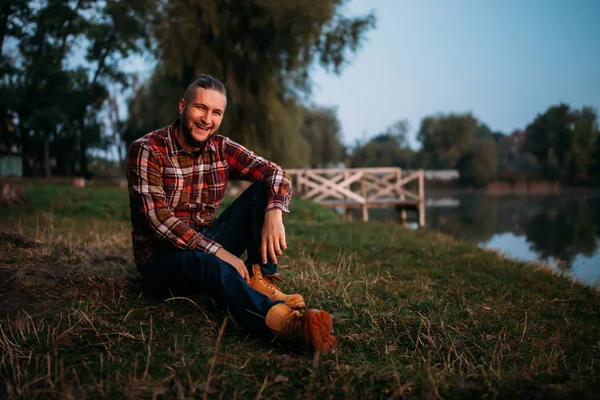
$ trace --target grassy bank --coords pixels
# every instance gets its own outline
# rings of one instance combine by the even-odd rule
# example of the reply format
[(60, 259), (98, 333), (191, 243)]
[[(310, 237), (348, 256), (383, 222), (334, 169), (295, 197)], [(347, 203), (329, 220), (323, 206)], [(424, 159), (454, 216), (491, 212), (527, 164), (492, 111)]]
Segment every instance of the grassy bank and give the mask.
[(286, 221), (289, 249), (281, 263), (285, 291), (302, 293), (310, 306), (323, 308), (333, 313), (340, 347), (336, 354), (315, 356), (294, 352), (276, 343), (249, 342), (231, 319), (204, 297), (162, 299), (150, 298), (142, 292), (130, 252), (127, 194), (121, 189), (97, 188), (78, 189), (57, 185), (29, 188), (29, 206), (0, 209), (0, 291), (0, 398), (329, 398), (593, 398), (600, 389), (600, 300), (595, 292), (549, 272), (509, 260), (434, 232), (407, 230), (395, 224), (338, 222), (333, 215), (311, 204), (295, 201)]

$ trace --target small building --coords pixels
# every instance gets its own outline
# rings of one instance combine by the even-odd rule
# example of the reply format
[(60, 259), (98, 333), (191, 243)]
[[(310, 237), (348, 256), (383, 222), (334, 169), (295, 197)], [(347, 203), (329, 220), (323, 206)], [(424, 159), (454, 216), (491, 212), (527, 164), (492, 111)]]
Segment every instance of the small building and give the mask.
[(460, 178), (460, 174), (458, 170), (452, 169), (443, 169), (439, 170), (425, 170), (425, 180), (431, 180), (448, 181), (457, 180)]
[[(424, 174), (425, 180), (451, 181), (460, 179), (460, 174), (458, 170), (454, 169), (440, 169), (438, 170), (424, 170)], [(405, 171), (405, 173), (413, 173), (413, 171)]]
[(22, 155), (18, 153), (14, 152), (0, 151), (0, 177), (23, 177), (23, 164)]

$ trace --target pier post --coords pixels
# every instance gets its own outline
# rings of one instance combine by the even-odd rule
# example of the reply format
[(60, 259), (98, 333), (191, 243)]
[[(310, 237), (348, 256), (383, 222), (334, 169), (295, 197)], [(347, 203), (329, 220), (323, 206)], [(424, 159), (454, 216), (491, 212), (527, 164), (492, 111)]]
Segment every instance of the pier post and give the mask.
[(368, 214), (367, 193), (365, 179), (363, 174), (360, 181), (361, 183), (361, 193), (363, 198), (362, 211), (362, 218), (364, 222), (368, 222)]
[(421, 169), (419, 172), (419, 180), (418, 178), (419, 186), (419, 203), (418, 207), (419, 219), (419, 227), (425, 227), (425, 205), (424, 182), (424, 170)]
[[(406, 210), (403, 206), (400, 211), (400, 221), (402, 225), (405, 225), (407, 221), (407, 212)], [(397, 184), (401, 183), (402, 177), (402, 169), (399, 168), (396, 175), (397, 175)], [(402, 189), (402, 187), (398, 187), (398, 191), (400, 199), (402, 202), (405, 200), (405, 196), (401, 189)]]

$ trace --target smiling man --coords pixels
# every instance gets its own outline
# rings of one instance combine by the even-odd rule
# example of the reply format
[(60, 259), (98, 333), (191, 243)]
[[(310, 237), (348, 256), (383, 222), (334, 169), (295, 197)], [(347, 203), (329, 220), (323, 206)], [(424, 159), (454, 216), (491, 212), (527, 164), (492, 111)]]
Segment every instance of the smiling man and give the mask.
[[(290, 341), (314, 351), (333, 351), (337, 341), (331, 334), (333, 326), (331, 315), (325, 311), (305, 308), (304, 298), (297, 294), (284, 294), (272, 281), (281, 279), (276, 275), (277, 259), (287, 247), (282, 213), (287, 212), (291, 197), (291, 181), (281, 167), (255, 154), (236, 142), (216, 133), (222, 122), (227, 103), (226, 90), (223, 83), (205, 74), (190, 85), (179, 103), (180, 117), (170, 125), (149, 133), (132, 143), (128, 153), (127, 164), (132, 230), (133, 250), (136, 264), (145, 282), (155, 289), (168, 290), (178, 294), (204, 293), (228, 310), (231, 316), (253, 335)], [(216, 212), (222, 202), (228, 179), (242, 179), (254, 182), (216, 219)], [(248, 257), (244, 262), (240, 258), (245, 251)]]

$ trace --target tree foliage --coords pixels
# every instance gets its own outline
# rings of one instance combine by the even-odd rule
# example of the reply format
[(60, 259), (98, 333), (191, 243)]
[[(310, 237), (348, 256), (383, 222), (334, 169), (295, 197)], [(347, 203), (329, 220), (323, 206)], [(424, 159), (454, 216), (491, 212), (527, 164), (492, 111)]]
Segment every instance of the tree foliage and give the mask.
[[(351, 166), (399, 166), (403, 168), (458, 169), (462, 186), (481, 187), (496, 179), (512, 182), (539, 179), (569, 185), (600, 185), (600, 132), (596, 110), (589, 107), (575, 109), (564, 103), (552, 105), (525, 127), (508, 135), (493, 130), (468, 112), (424, 116), (416, 133), (422, 148), (415, 152), (408, 145), (408, 122), (401, 119), (345, 155), (336, 108), (309, 106), (312, 73), (317, 65), (332, 73), (340, 73), (375, 25), (375, 15), (347, 16), (344, 9), (347, 0), (307, 0), (299, 3), (274, 0), (45, 0), (0, 1), (0, 151), (15, 150), (23, 155), (25, 175), (89, 175), (92, 158), (96, 171), (99, 158), (92, 150), (127, 146), (135, 139), (178, 118), (177, 103), (189, 83), (204, 72), (223, 80), (228, 90), (228, 106), (221, 132), (286, 167), (323, 167), (345, 161)], [(122, 69), (128, 55), (147, 52), (155, 57), (156, 66), (149, 80), (142, 82)], [(134, 92), (128, 103), (128, 120), (122, 120), (119, 111), (119, 92), (131, 86)]]
[(398, 120), (387, 128), (383, 133), (378, 134), (362, 145), (357, 145), (350, 158), (350, 167), (370, 167), (393, 166), (410, 169), (415, 166), (415, 152), (408, 147), (407, 137), (409, 126), (407, 120)]
[(497, 138), (498, 181), (499, 180), (514, 184), (520, 181), (530, 181), (538, 178), (539, 170), (539, 163), (534, 155), (523, 150), (523, 144), (526, 133), (522, 130), (516, 130), (509, 135), (502, 135)]
[(131, 124), (128, 134), (130, 140), (167, 123), (174, 117), (177, 103), (188, 84), (204, 72), (222, 80), (228, 88), (228, 105), (221, 133), (286, 166), (306, 165), (309, 161), (310, 153), (309, 145), (300, 133), (303, 115), (300, 103), (302, 95), (310, 93), (311, 83), (310, 72), (315, 63), (338, 74), (348, 61), (350, 54), (358, 49), (366, 34), (375, 24), (374, 15), (350, 18), (342, 14), (344, 0), (309, 0), (302, 2), (289, 2), (273, 0), (259, 0), (255, 1), (235, 0), (218, 1), (214, 0), (173, 0), (163, 4), (155, 18), (153, 26), (156, 43), (156, 55), (159, 61), (157, 70), (151, 80), (138, 90), (130, 106)]
[(303, 137), (309, 145), (310, 149), (310, 161), (308, 165), (312, 168), (323, 168), (334, 165), (344, 161), (345, 149), (341, 140), (341, 130), (337, 114), (337, 109), (330, 107), (306, 107), (303, 111), (303, 122), (301, 128), (301, 133)]
[(451, 114), (445, 115), (441, 114), (425, 117), (422, 121), (417, 137), (422, 145), (422, 155), (423, 163), (426, 168), (441, 169), (457, 169), (460, 174), (460, 183), (466, 186), (481, 187), (485, 186), (497, 174), (497, 156), (494, 135), (487, 125), (480, 122), (470, 114)]
[(496, 178), (497, 170), (497, 155), (495, 142), (491, 136), (490, 137), (476, 138), (466, 151), (459, 159), (455, 168), (459, 171), (460, 176), (459, 181), (462, 185), (480, 188), (484, 187), (492, 180)]
[(566, 103), (549, 107), (543, 114), (539, 115), (527, 126), (523, 145), (524, 150), (530, 152), (536, 157), (540, 164), (544, 178), (553, 181), (557, 181), (567, 184), (584, 184), (589, 181), (590, 173), (594, 166), (594, 146), (599, 134), (596, 111), (586, 106), (580, 110), (572, 110)]
[(1, 66), (0, 74), (1, 114), (0, 141), (5, 148), (16, 147), (24, 157), (25, 174), (57, 173), (65, 175), (88, 175), (88, 150), (103, 145), (100, 115), (108, 95), (108, 85), (116, 83), (126, 84), (126, 78), (120, 66), (121, 60), (133, 52), (140, 51), (147, 36), (145, 18), (149, 10), (148, 2), (140, 0), (127, 1), (109, 0), (101, 2), (90, 0), (66, 1), (50, 0), (45, 2), (25, 1), (3, 2), (0, 22)]
[(428, 168), (441, 169), (456, 168), (458, 162), (475, 140), (477, 127), (478, 127), (477, 120), (470, 114), (451, 114), (446, 115), (440, 114), (423, 118), (417, 137), (422, 146), (424, 164)]

